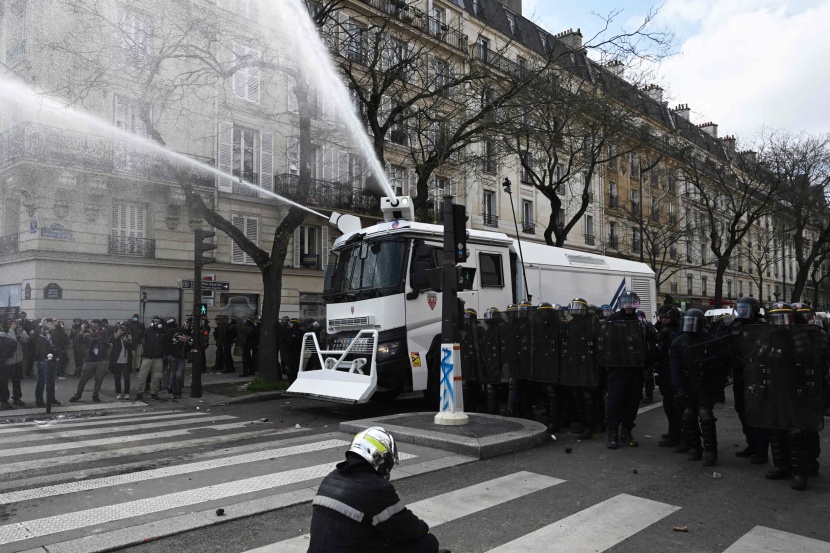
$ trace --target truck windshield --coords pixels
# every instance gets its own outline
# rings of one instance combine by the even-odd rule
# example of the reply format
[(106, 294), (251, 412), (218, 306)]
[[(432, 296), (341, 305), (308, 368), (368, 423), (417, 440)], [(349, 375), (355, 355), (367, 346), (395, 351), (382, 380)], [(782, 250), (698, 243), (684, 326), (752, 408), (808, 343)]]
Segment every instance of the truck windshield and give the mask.
[(354, 244), (339, 251), (330, 286), (325, 293), (325, 299), (331, 303), (337, 303), (386, 296), (403, 292), (405, 271), (409, 241), (405, 239), (388, 239), (362, 242)]

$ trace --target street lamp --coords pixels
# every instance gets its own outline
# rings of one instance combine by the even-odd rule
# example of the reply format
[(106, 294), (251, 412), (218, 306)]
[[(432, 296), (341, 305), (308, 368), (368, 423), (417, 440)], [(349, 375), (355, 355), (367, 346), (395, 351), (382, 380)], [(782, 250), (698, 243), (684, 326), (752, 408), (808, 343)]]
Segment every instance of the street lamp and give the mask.
[(524, 259), (519, 232), (518, 231), (517, 218), (516, 220), (515, 208), (512, 197), (512, 184), (509, 178), (505, 177), (502, 183), (503, 189), (508, 195), (510, 197), (511, 211), (513, 216), (520, 256), (521, 260), (522, 272), (524, 281), (526, 297), (528, 301), (532, 301), (532, 295), (529, 290), (524, 263)]

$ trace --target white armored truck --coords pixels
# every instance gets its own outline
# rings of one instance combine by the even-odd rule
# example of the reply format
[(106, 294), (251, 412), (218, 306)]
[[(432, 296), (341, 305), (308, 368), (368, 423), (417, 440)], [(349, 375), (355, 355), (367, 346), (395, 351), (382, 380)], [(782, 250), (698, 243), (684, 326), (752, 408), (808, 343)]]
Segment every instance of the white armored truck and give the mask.
[[(411, 198), (383, 198), (381, 205), (385, 221), (367, 228), (353, 229), (336, 240), (332, 249), (337, 261), (327, 270), (324, 298), (326, 305), (326, 343), (322, 346), (312, 332), (304, 336), (299, 375), (287, 394), (346, 403), (362, 403), (373, 399), (390, 399), (405, 391), (427, 391), (428, 376), (437, 378), (438, 367), (428, 367), (426, 355), (434, 336), (441, 331), (441, 293), (430, 288), (428, 271), (441, 266), (443, 255), (443, 226), (415, 222)], [(567, 304), (575, 297), (583, 297), (592, 304), (614, 306), (623, 290), (635, 291), (641, 299), (641, 309), (651, 317), (656, 307), (655, 274), (646, 264), (583, 252), (523, 242), (524, 268), (533, 303), (545, 302)], [(515, 240), (502, 233), (469, 229), (467, 243), (470, 256), (461, 266), (476, 267), (472, 289), (457, 292), (466, 305), (481, 313), (492, 306), (504, 311), (508, 305), (527, 297), (519, 249)]]

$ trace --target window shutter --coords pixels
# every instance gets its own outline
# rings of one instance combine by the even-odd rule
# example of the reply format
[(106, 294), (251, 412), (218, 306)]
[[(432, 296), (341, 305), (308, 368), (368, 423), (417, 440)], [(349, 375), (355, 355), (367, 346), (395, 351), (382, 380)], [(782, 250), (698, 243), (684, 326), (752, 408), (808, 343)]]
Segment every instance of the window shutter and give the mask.
[(300, 148), (299, 139), (294, 137), (289, 137), (287, 143), (287, 173), (294, 175), (299, 175), (300, 153)]
[[(252, 66), (247, 68), (247, 94), (246, 99), (252, 102), (259, 103), (260, 101), (260, 68), (257, 66)], [(259, 52), (249, 48), (248, 53), (254, 55), (253, 62), (257, 64), (262, 56)]]
[(328, 262), (329, 252), (329, 229), (328, 225), (323, 225), (321, 228), (321, 257), (320, 268), (324, 270)]
[[(242, 69), (237, 69), (233, 75), (233, 88), (234, 94), (237, 98), (246, 99), (248, 85), (247, 81), (248, 71), (247, 67)], [(238, 64), (240, 59), (246, 55), (248, 50), (246, 47), (236, 43), (233, 43), (234, 61), (234, 65)]]
[(293, 268), (299, 268), (301, 263), (301, 231), (299, 227), (294, 231), (293, 240)]
[(146, 238), (146, 208), (142, 205), (135, 205), (135, 212), (136, 215), (135, 220), (135, 233), (132, 235), (138, 238)]
[[(236, 264), (245, 264), (245, 254), (235, 241), (232, 241), (232, 250), (231, 263)], [(242, 216), (233, 214), (232, 217), (232, 224), (241, 231), (245, 232), (245, 218)]]
[(273, 150), (273, 134), (262, 130), (260, 143), (261, 147), (260, 158), (260, 186), (264, 189), (273, 192), (274, 183)]
[(349, 42), (349, 35), (348, 31), (349, 27), (349, 17), (347, 14), (340, 12), (340, 24), (339, 35), (340, 49), (344, 52), (348, 50)]
[[(254, 245), (258, 245), (258, 219), (251, 217), (245, 217), (245, 235)], [(255, 264), (251, 258), (245, 253), (244, 258), (244, 264)]]
[(336, 27), (335, 23), (334, 16), (330, 14), (326, 20), (323, 25), (323, 38), (324, 42), (328, 48), (333, 48), (335, 43), (335, 35)]
[(334, 171), (333, 152), (331, 145), (327, 144), (323, 144), (323, 157), (322, 180), (328, 182), (332, 182), (334, 179), (333, 175)]
[[(233, 124), (230, 122), (219, 122), (218, 153), (218, 167), (220, 171), (229, 175), (232, 173), (233, 147)], [(230, 177), (219, 176), (218, 179), (218, 188), (220, 192), (232, 193), (232, 181)]]

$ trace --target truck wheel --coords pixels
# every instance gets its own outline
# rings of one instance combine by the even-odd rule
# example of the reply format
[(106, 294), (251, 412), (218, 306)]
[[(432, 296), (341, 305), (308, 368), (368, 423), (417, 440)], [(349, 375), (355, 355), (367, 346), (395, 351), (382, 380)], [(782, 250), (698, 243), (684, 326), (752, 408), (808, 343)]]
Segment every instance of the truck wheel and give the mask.
[(377, 403), (384, 404), (390, 403), (396, 399), (400, 395), (401, 391), (399, 390), (387, 390), (385, 391), (377, 391), (371, 396), (370, 401)]

